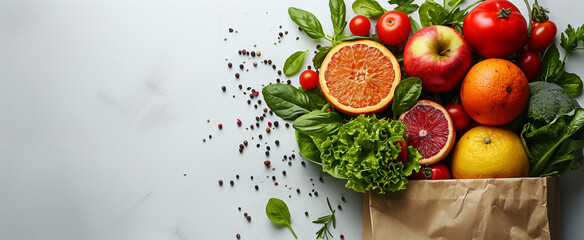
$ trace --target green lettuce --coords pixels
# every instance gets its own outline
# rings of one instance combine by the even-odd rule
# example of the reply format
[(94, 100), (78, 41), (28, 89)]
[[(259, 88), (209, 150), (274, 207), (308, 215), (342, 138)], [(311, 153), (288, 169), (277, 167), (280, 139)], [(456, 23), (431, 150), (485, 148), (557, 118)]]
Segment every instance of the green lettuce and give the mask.
[(374, 190), (383, 193), (405, 189), (408, 181), (407, 176), (420, 169), (419, 161), (422, 157), (420, 153), (409, 145), (408, 150), (408, 157), (405, 165), (396, 160), (401, 148), (397, 141), (407, 142), (406, 127), (403, 123), (395, 120), (378, 119), (374, 116), (358, 116), (340, 127), (336, 134), (328, 137), (320, 146), (321, 153), (320, 158), (324, 171), (337, 178), (347, 179), (346, 187), (359, 192)]

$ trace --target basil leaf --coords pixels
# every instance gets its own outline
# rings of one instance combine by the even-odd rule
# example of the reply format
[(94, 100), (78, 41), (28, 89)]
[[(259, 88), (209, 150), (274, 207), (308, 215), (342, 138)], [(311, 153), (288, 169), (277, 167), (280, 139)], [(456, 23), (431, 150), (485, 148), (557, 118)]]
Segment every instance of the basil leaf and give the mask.
[(463, 2), (465, 1), (463, 0), (449, 0), (448, 2), (448, 6), (452, 7), (453, 8), (457, 6)]
[(307, 51), (298, 51), (289, 56), (285, 62), (283, 69), (285, 75), (287, 76), (291, 76), (299, 72), (302, 66), (305, 57), (309, 50), (305, 50)]
[(310, 113), (302, 116), (295, 120), (293, 127), (298, 131), (302, 133), (310, 136), (325, 137), (335, 134), (338, 130), (345, 122), (343, 118), (335, 112), (326, 112), (314, 111)]
[(347, 23), (346, 20), (346, 7), (344, 1), (345, 0), (329, 0), (329, 6), (331, 14), (331, 19), (333, 24), (335, 36), (342, 35)]
[(559, 78), (554, 83), (565, 89), (570, 95), (570, 96), (575, 97), (579, 96), (582, 92), (583, 87), (583, 83), (581, 79), (578, 75), (564, 71), (563, 70)]
[(306, 94), (309, 98), (310, 104), (312, 105), (312, 109), (322, 109), (328, 102), (322, 93), (315, 89), (311, 90), (308, 90), (301, 87), (299, 87), (299, 89), (302, 93)]
[(291, 18), (309, 37), (313, 39), (317, 39), (324, 38), (325, 36), (322, 26), (319, 20), (311, 13), (307, 11), (297, 8), (291, 7), (287, 10)]
[(356, 0), (352, 5), (352, 9), (353, 9), (355, 13), (368, 17), (368, 18), (380, 16), (381, 15), (387, 11), (383, 8), (381, 6), (377, 1), (373, 0)]
[(272, 84), (265, 86), (262, 90), (262, 94), (266, 103), (271, 110), (273, 110), (276, 115), (287, 120), (293, 120), (302, 115), (310, 113), (312, 110), (316, 110), (310, 102), (310, 97), (303, 92), (292, 86), (287, 84)]
[(555, 44), (551, 44), (544, 52), (542, 56), (542, 68), (539, 75), (537, 80), (542, 81), (549, 82), (558, 75), (558, 73), (563, 69), (563, 65), (559, 58), (560, 58), (559, 52)]
[(320, 69), (321, 66), (323, 61), (328, 53), (333, 47), (331, 46), (323, 46), (318, 49), (318, 52), (313, 59), (313, 64), (316, 69)]
[(422, 86), (422, 82), (420, 78), (416, 77), (411, 77), (401, 81), (396, 87), (394, 98), (392, 104), (392, 111), (395, 120), (402, 114), (412, 108), (416, 103), (421, 94)]
[(440, 25), (446, 22), (449, 12), (444, 7), (437, 3), (432, 0), (427, 0), (420, 5), (419, 11), (420, 22), (422, 27), (426, 27), (434, 25)]
[(296, 138), (300, 153), (303, 157), (316, 164), (321, 165), (320, 156), (320, 152), (317, 146), (311, 137), (296, 130), (295, 132)]
[(388, 0), (389, 4), (392, 4), (399, 5), (393, 9), (396, 10), (403, 12), (407, 14), (410, 14), (414, 12), (418, 9), (419, 6), (418, 5), (413, 3), (415, 1), (413, 0)]
[(284, 201), (281, 200), (276, 198), (270, 198), (266, 206), (266, 214), (271, 221), (277, 224), (279, 224), (287, 226), (290, 230), (296, 239), (297, 239), (297, 237), (291, 226), (291, 219), (289, 210), (287, 206)]

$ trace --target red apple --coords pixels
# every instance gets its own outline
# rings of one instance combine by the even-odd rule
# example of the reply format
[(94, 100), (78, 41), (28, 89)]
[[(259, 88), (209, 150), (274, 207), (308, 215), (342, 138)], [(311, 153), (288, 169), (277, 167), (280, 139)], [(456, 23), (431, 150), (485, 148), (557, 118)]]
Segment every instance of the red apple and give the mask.
[(424, 89), (433, 92), (445, 92), (459, 86), (470, 67), (472, 58), (471, 53), (471, 49), (461, 34), (452, 28), (444, 26), (430, 26), (424, 28), (413, 34), (406, 44), (403, 61), (405, 70), (408, 76), (413, 77), (419, 77), (422, 81)]

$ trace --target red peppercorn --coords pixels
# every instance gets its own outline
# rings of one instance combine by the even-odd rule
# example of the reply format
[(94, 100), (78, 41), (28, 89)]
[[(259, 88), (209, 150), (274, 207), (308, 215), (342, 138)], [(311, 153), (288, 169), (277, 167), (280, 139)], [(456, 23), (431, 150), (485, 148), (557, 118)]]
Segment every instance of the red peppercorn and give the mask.
[(271, 127), (272, 125), (272, 123), (270, 122), (268, 122), (268, 126)]
[(222, 129), (223, 124), (222, 126), (222, 124), (218, 124), (218, 128), (221, 129)]
[(277, 186), (278, 186), (278, 182), (275, 182), (274, 185)]
[(265, 161), (264, 162), (265, 167), (266, 166), (270, 166), (271, 162), (267, 160)]
[(242, 121), (239, 119), (237, 119), (237, 125), (240, 126), (242, 125)]
[(344, 235), (342, 233), (340, 236), (341, 239), (344, 239)]
[(256, 91), (254, 92), (253, 93), (254, 96), (258, 96), (259, 92)]

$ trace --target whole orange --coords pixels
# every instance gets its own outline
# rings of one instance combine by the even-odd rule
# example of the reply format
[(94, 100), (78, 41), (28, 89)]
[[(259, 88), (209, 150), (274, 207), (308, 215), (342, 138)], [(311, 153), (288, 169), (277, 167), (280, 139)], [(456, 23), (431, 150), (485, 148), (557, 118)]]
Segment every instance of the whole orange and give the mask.
[(460, 99), (465, 110), (472, 119), (481, 124), (488, 125), (502, 125), (510, 122), (521, 114), (528, 102), (529, 96), (529, 83), (522, 71), (516, 65), (509, 61), (502, 59), (491, 58), (479, 62), (470, 69), (462, 83), (460, 93)]
[(473, 178), (496, 178), (525, 177), (528, 175), (529, 167), (529, 160), (526, 152), (519, 137), (513, 132), (503, 127), (489, 126), (482, 125), (471, 129), (462, 136), (455, 146), (452, 158), (451, 166), (453, 177), (466, 179)]

